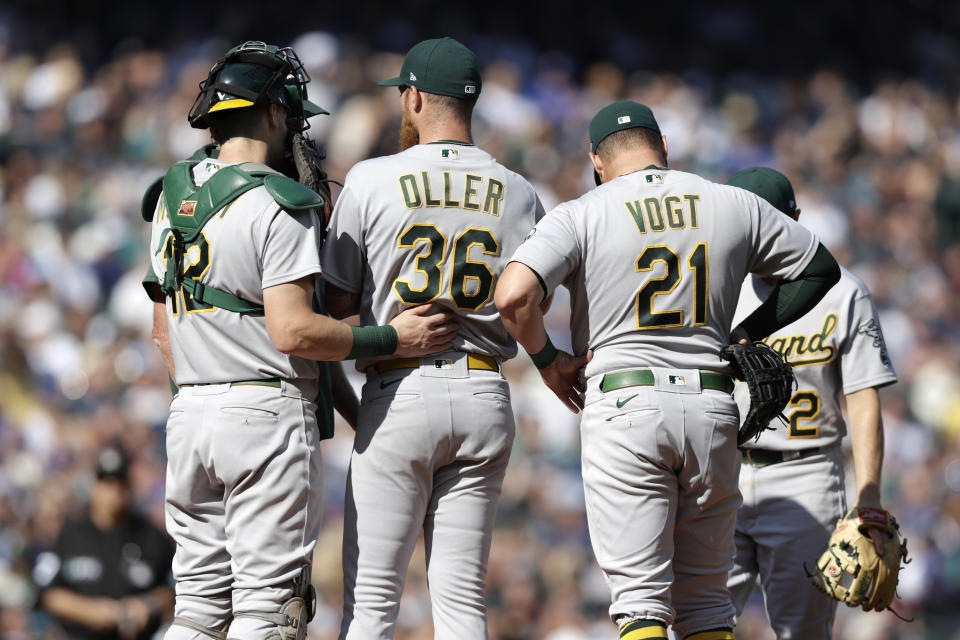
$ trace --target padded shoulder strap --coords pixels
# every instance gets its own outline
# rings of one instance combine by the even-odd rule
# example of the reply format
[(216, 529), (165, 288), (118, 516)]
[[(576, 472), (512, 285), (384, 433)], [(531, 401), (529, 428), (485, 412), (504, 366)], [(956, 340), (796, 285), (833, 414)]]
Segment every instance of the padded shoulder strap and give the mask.
[(280, 174), (271, 174), (264, 177), (264, 186), (277, 203), (286, 210), (302, 210), (323, 206), (324, 200), (322, 196), (307, 187), (292, 179)]
[(192, 197), (196, 190), (192, 175), (192, 167), (197, 163), (189, 161), (181, 161), (172, 165), (162, 179), (162, 188), (165, 204), (171, 220), (171, 226), (177, 226), (175, 216), (181, 209), (181, 205), (185, 202), (195, 202)]
[(152, 222), (156, 207), (163, 189), (163, 176), (156, 179), (148, 188), (144, 194), (141, 203), (141, 214), (143, 219), (148, 222)]

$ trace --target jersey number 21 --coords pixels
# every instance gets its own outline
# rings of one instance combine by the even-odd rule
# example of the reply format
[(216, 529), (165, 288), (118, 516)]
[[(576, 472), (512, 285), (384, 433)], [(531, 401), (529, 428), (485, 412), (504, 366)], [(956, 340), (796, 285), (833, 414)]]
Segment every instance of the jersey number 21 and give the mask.
[[(674, 290), (681, 280), (683, 273), (678, 254), (671, 248), (665, 245), (652, 245), (646, 247), (636, 261), (636, 272), (650, 272), (657, 262), (663, 262), (666, 268), (665, 272), (662, 276), (648, 279), (636, 294), (636, 317), (638, 330), (658, 329), (684, 326), (684, 309), (677, 309), (654, 311), (654, 300), (655, 296), (668, 294)], [(701, 326), (707, 323), (707, 301), (708, 279), (707, 244), (702, 242), (696, 245), (686, 262), (694, 278), (693, 317), (693, 326)]]

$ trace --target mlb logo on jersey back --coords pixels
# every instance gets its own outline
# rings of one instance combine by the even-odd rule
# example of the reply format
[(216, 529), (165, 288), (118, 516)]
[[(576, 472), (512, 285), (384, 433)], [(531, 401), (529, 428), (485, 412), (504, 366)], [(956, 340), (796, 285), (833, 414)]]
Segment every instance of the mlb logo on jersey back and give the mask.
[(645, 176), (646, 182), (650, 184), (663, 184), (663, 178), (661, 174), (649, 174)]
[(178, 212), (178, 216), (189, 217), (194, 217), (195, 211), (198, 201), (185, 200), (181, 202)]
[(459, 150), (455, 149), (448, 149), (446, 148), (441, 150), (441, 157), (445, 159), (452, 159), (454, 160), (459, 159)]

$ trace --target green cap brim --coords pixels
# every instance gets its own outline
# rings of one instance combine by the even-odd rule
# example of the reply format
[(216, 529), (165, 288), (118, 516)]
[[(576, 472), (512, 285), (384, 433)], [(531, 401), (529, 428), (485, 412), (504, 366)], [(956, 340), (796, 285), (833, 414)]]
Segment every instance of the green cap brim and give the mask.
[(398, 76), (389, 79), (377, 82), (378, 85), (387, 87), (392, 86), (407, 86), (411, 83)]
[(329, 115), (329, 112), (312, 102), (308, 100), (304, 100), (302, 104), (303, 105), (304, 117), (307, 118), (317, 115)]

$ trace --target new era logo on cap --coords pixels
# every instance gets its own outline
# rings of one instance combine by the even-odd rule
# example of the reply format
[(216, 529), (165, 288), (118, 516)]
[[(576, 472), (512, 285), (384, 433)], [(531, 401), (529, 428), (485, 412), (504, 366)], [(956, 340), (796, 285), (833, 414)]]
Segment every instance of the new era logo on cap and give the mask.
[(631, 116), (627, 115), (623, 116), (621, 116), (617, 118), (617, 123), (619, 124), (623, 124), (630, 123), (631, 121)]
[(416, 81), (417, 79), (416, 75), (412, 72), (410, 72), (409, 75), (409, 80), (412, 81)]
[(466, 85), (464, 89), (465, 93), (470, 94), (474, 94), (476, 91), (476, 86), (474, 85)]

